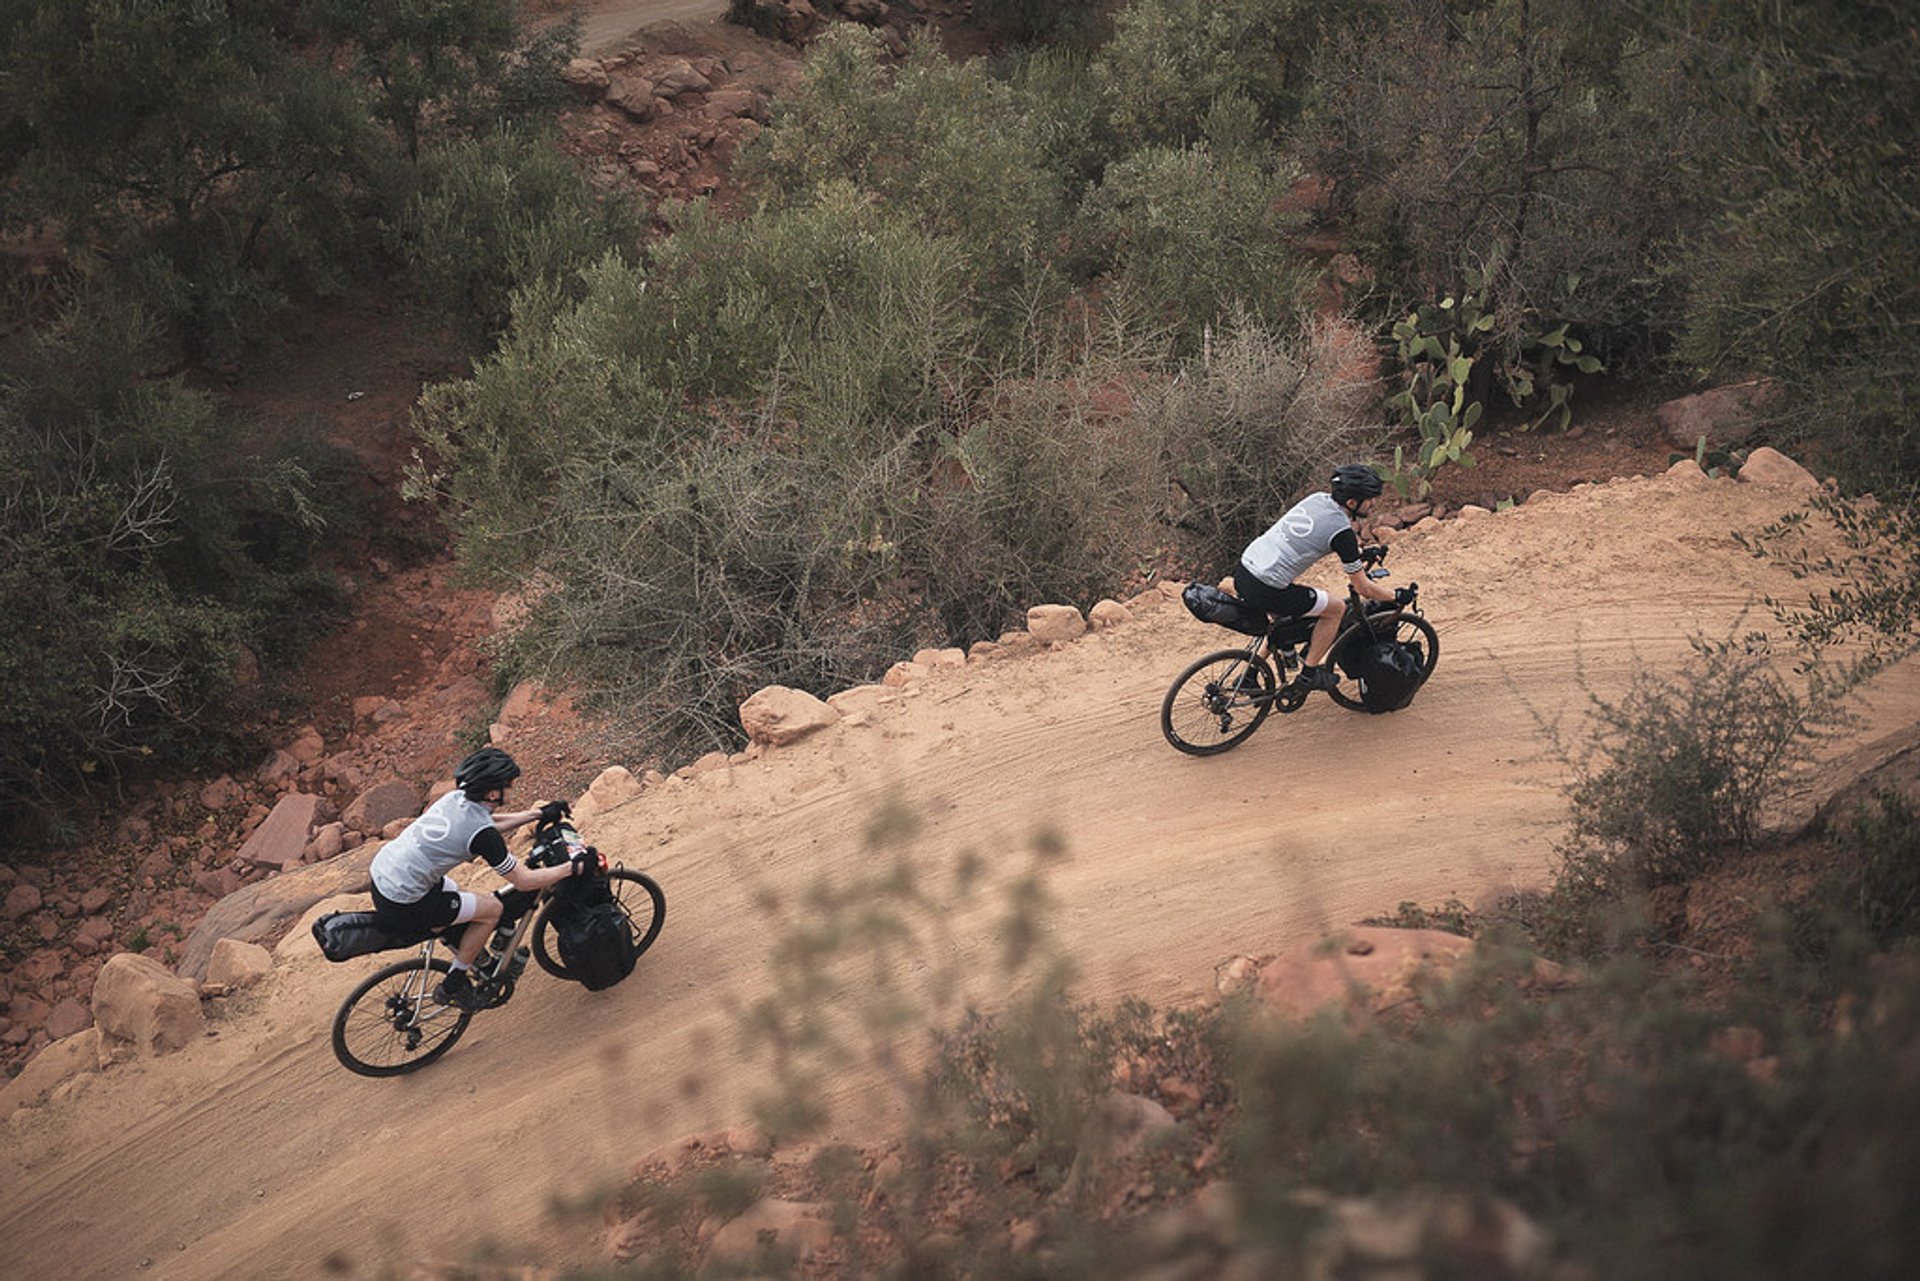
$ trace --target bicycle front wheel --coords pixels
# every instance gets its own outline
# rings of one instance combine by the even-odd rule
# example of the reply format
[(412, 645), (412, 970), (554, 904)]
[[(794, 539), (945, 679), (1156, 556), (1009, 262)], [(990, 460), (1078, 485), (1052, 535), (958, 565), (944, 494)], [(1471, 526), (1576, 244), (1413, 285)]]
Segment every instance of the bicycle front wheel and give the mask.
[[(664, 922), (665, 904), (663, 891), (656, 881), (645, 873), (625, 868), (615, 868), (607, 873), (614, 902), (627, 918), (637, 957), (648, 949), (657, 937)], [(533, 956), (543, 970), (561, 979), (572, 978), (559, 956), (556, 942), (551, 937), (550, 907), (535, 924), (532, 940)]]
[(1244, 649), (1225, 649), (1201, 657), (1180, 674), (1166, 693), (1161, 710), (1161, 727), (1168, 742), (1182, 752), (1203, 757), (1229, 750), (1252, 734), (1271, 712), (1276, 680), (1269, 661)]
[[(1439, 644), (1437, 632), (1424, 617), (1403, 611), (1371, 619), (1371, 629), (1357, 624), (1343, 631), (1329, 652), (1328, 665), (1346, 670), (1345, 656), (1353, 647), (1390, 639), (1413, 648), (1420, 658), (1422, 684), (1430, 676), (1437, 663)], [(1342, 687), (1328, 691), (1335, 702), (1350, 710), (1366, 710), (1363, 701)]]
[(430, 1064), (451, 1048), (469, 1026), (471, 1012), (433, 1001), (431, 993), (451, 967), (446, 958), (436, 957), (428, 963), (418, 958), (389, 965), (364, 980), (343, 1002), (332, 1025), (332, 1044), (337, 1058), (347, 1069), (361, 1075), (379, 1077), (405, 1074)]

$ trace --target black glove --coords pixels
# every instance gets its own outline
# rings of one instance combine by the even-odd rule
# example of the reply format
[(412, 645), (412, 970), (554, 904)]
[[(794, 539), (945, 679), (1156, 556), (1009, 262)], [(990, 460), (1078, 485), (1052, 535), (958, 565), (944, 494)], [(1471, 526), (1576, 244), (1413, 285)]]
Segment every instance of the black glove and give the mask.
[(558, 822), (561, 818), (570, 816), (570, 806), (563, 800), (555, 800), (547, 803), (538, 809), (539, 821), (543, 824), (550, 825)]
[(605, 861), (595, 847), (588, 847), (571, 855), (569, 859), (573, 876), (592, 875), (605, 871)]
[(1406, 606), (1411, 604), (1415, 601), (1417, 592), (1415, 587), (1410, 586), (1406, 587), (1399, 587), (1394, 590), (1394, 602), (1396, 606)]

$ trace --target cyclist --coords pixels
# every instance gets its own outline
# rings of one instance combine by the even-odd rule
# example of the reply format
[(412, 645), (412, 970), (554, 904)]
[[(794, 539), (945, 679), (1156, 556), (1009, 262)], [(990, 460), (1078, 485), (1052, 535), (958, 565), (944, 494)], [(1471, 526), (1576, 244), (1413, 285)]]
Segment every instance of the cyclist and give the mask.
[(1331, 690), (1339, 684), (1338, 673), (1322, 665), (1342, 623), (1344, 601), (1335, 601), (1327, 591), (1297, 583), (1296, 578), (1329, 553), (1337, 556), (1355, 591), (1364, 598), (1405, 604), (1411, 595), (1404, 589), (1390, 591), (1367, 577), (1355, 528), (1381, 495), (1383, 487), (1379, 474), (1365, 464), (1347, 463), (1333, 469), (1329, 490), (1314, 492), (1295, 505), (1247, 547), (1233, 576), (1236, 593), (1242, 600), (1282, 621), (1310, 617), (1315, 619), (1302, 669), (1293, 684), (1303, 690)]
[(502, 901), (493, 895), (461, 890), (447, 874), (458, 865), (479, 857), (517, 889), (536, 891), (564, 879), (599, 869), (599, 855), (589, 849), (558, 867), (533, 868), (522, 865), (508, 849), (503, 836), (542, 817), (543, 809), (499, 813), (507, 789), (522, 772), (511, 756), (497, 747), (486, 747), (464, 758), (455, 769), (455, 788), (439, 798), (372, 858), (370, 873), (375, 912), (401, 928), (429, 930), (475, 922), (460, 938), (449, 975), (434, 991), (434, 1000), (472, 1010), (486, 1002), (469, 974), (502, 910)]

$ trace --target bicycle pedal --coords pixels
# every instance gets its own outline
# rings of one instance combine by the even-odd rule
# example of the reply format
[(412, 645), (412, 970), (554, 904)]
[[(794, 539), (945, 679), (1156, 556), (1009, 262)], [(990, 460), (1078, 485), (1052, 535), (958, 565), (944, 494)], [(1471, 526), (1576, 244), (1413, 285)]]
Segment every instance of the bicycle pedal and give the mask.
[(1273, 706), (1276, 711), (1283, 713), (1290, 713), (1302, 706), (1311, 690), (1296, 683), (1290, 683), (1277, 692), (1273, 700)]

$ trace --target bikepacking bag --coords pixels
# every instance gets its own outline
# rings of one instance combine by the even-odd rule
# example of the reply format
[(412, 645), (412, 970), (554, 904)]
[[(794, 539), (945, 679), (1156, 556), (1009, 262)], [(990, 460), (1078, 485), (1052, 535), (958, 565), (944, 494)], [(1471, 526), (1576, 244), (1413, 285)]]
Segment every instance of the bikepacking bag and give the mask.
[(615, 985), (632, 973), (638, 957), (630, 919), (615, 901), (609, 880), (604, 875), (566, 880), (556, 887), (548, 911), (549, 927), (554, 930), (559, 958), (568, 976), (594, 992)]
[(422, 943), (436, 931), (397, 928), (370, 911), (328, 913), (315, 920), (311, 931), (328, 961), (339, 962), (381, 951), (402, 948)]
[(1232, 594), (1214, 586), (1192, 581), (1182, 592), (1182, 600), (1188, 610), (1200, 621), (1225, 627), (1250, 636), (1262, 635), (1268, 630), (1269, 622), (1266, 613), (1250, 606)]
[(1417, 644), (1388, 639), (1358, 646), (1352, 662), (1347, 665), (1348, 674), (1358, 682), (1362, 705), (1372, 714), (1399, 710), (1411, 702), (1424, 680), (1422, 652)]

